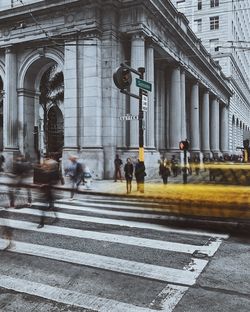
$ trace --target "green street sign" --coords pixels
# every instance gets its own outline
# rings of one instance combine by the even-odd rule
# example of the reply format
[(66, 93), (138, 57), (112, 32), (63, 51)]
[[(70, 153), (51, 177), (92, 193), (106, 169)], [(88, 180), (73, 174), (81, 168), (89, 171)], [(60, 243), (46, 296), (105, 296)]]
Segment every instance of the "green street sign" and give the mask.
[(152, 90), (152, 84), (145, 81), (141, 79), (137, 78), (136, 79), (136, 86), (140, 88), (145, 90), (150, 91)]

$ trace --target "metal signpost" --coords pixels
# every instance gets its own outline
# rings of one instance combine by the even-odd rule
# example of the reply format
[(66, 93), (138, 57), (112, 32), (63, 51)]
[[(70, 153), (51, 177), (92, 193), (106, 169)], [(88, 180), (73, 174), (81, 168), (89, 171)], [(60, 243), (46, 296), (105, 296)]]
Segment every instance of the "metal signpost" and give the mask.
[[(147, 112), (148, 106), (148, 95), (147, 91), (152, 91), (152, 84), (147, 82), (143, 80), (144, 78), (145, 68), (141, 67), (136, 70), (127, 65), (122, 63), (116, 71), (113, 76), (114, 82), (120, 90), (120, 92), (135, 98), (139, 100), (139, 116), (133, 116), (129, 114), (120, 117), (120, 120), (128, 120), (139, 119), (139, 161), (144, 161), (144, 127), (143, 122), (144, 116), (144, 112)], [(136, 78), (136, 86), (139, 87), (139, 95), (131, 93), (126, 89), (130, 87), (132, 81), (131, 72), (139, 76), (139, 78)]]

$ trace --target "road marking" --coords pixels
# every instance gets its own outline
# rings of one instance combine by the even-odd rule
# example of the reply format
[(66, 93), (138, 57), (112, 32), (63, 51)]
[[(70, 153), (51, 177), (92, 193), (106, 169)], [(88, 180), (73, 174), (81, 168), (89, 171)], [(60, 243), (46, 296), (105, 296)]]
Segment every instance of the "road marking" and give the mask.
[[(225, 234), (219, 234), (200, 231), (184, 230), (179, 230), (168, 227), (164, 225), (148, 223), (140, 222), (137, 221), (119, 220), (108, 218), (104, 218), (84, 216), (71, 214), (63, 213), (58, 212), (57, 214), (60, 219), (79, 221), (79, 222), (103, 224), (109, 225), (124, 226), (143, 229), (147, 229), (154, 230), (171, 233), (175, 233), (189, 235), (193, 235), (209, 237), (227, 239), (229, 236)], [(36, 209), (27, 208), (17, 209), (10, 208), (6, 211), (13, 212), (19, 214), (23, 214), (39, 216), (42, 215), (40, 211)], [(53, 215), (46, 211), (45, 215), (49, 217)]]
[(152, 308), (156, 307), (158, 311), (160, 308), (160, 311), (169, 312), (173, 311), (173, 310), (188, 289), (188, 287), (181, 286), (168, 284), (158, 295), (151, 303), (150, 306)]
[[(8, 251), (22, 254), (26, 254), (34, 256), (47, 258), (49, 259), (82, 265), (130, 275), (177, 284), (189, 285), (194, 285), (197, 278), (207, 264), (207, 260), (192, 258), (190, 263), (182, 269), (177, 269), (138, 262), (100, 255), (87, 253), (65, 249), (16, 241), (12, 241), (12, 244), (8, 250)], [(0, 240), (2, 242), (6, 240)]]
[[(106, 207), (110, 207), (110, 205), (112, 205), (117, 204), (119, 208), (120, 207), (128, 209), (135, 209), (134, 206), (136, 206), (136, 209), (145, 209), (146, 206), (150, 206), (146, 208), (151, 210), (156, 208), (153, 208), (152, 209), (152, 205), (157, 206), (156, 209), (158, 209), (162, 209), (160, 210), (164, 211), (164, 208), (160, 208), (161, 204), (162, 203), (152, 202), (147, 202), (137, 201), (139, 200), (133, 201), (120, 200), (101, 198), (103, 199), (95, 198), (93, 199), (89, 198), (85, 198), (83, 199), (74, 199), (74, 204), (91, 206), (95, 206), (96, 205), (101, 207), (105, 206)], [(58, 199), (56, 202), (60, 203), (71, 204), (72, 206), (72, 201), (69, 199), (64, 199), (66, 198), (62, 199)], [(128, 207), (129, 204), (129, 206), (133, 205), (133, 207)]]
[(40, 283), (30, 281), (18, 278), (14, 278), (6, 275), (0, 275), (0, 287), (18, 292), (27, 294), (51, 300), (55, 302), (61, 303), (69, 305), (97, 311), (102, 312), (108, 312), (112, 311), (121, 312), (150, 312), (157, 311), (151, 309), (140, 307), (134, 305), (121, 302), (113, 300), (85, 294), (74, 291), (64, 289)]
[(38, 232), (61, 235), (94, 240), (123, 244), (155, 249), (177, 252), (184, 253), (192, 254), (196, 252), (202, 253), (211, 256), (215, 253), (221, 244), (221, 240), (214, 241), (207, 245), (201, 245), (203, 246), (171, 242), (151, 239), (142, 238), (130, 236), (91, 231), (62, 227), (47, 225), (43, 228), (37, 230), (37, 224), (29, 222), (9, 219), (0, 218), (0, 225), (4, 227), (7, 223), (9, 227), (17, 229), (28, 230)]
[[(165, 215), (146, 213), (147, 214), (140, 213), (128, 212), (109, 210), (111, 209), (103, 209), (95, 208), (93, 207), (89, 208), (85, 206), (76, 206), (64, 204), (60, 204), (56, 203), (55, 206), (59, 208), (71, 210), (76, 210), (84, 212), (91, 212), (97, 214), (107, 215), (125, 217), (141, 218), (143, 219), (148, 218), (146, 219), (164, 220), (168, 220), (170, 216)], [(35, 203), (33, 204), (39, 207), (40, 207), (45, 205), (41, 203), (37, 204)]]

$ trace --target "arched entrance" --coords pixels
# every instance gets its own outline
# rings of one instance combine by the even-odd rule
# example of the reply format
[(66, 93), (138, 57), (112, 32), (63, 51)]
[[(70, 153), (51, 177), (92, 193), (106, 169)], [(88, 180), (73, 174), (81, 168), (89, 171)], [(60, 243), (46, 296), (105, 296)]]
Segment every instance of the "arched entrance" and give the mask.
[(56, 153), (57, 155), (61, 157), (64, 144), (64, 122), (63, 115), (61, 111), (58, 107), (59, 106), (55, 106), (51, 107), (48, 113), (48, 153), (52, 154)]
[[(45, 49), (40, 53), (37, 51), (31, 53), (22, 64), (20, 69), (18, 78), (19, 84), (18, 88), (19, 94), (19, 98), (18, 100), (21, 113), (19, 117), (19, 121), (22, 126), (19, 131), (20, 142), (19, 143), (20, 149), (24, 154), (28, 154), (33, 158), (38, 160), (46, 154), (50, 152), (57, 152), (58, 147), (60, 152), (62, 151), (63, 141), (63, 116), (62, 112), (63, 108), (63, 98), (60, 101), (54, 100), (55, 91), (50, 92), (45, 96), (46, 102), (42, 96), (42, 90), (41, 86), (44, 79), (49, 71), (53, 74), (55, 73), (49, 69), (53, 68), (57, 68), (57, 72), (62, 72), (63, 66), (63, 54), (61, 51), (54, 49)], [(56, 124), (53, 124), (52, 120), (56, 120)], [(50, 124), (49, 123), (49, 118), (51, 119)]]

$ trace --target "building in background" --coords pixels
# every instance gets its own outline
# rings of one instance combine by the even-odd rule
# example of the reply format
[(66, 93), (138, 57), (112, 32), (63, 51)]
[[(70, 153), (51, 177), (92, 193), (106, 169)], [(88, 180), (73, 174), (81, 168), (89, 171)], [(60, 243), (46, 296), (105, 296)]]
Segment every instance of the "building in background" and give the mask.
[(237, 153), (237, 147), (243, 147), (243, 138), (249, 137), (250, 115), (250, 22), (250, 0), (234, 0), (230, 1), (226, 0), (174, 0), (172, 1), (180, 12), (184, 13), (187, 18), (190, 22), (190, 26), (198, 38), (200, 38), (202, 43), (211, 54), (214, 59), (221, 67), (223, 72), (230, 81), (230, 87), (233, 92), (233, 95), (230, 100), (229, 119), (229, 148), (231, 153)]
[[(175, 6), (169, 1), (132, 0), (116, 1), (63, 0), (53, 1), (6, 0), (0, 2), (0, 83), (2, 98), (2, 115), (3, 125), (0, 138), (3, 151), (9, 164), (16, 153), (22, 152), (35, 159), (44, 154), (44, 147), (47, 146), (47, 152), (60, 152), (65, 161), (70, 154), (78, 154), (94, 172), (97, 178), (109, 178), (113, 176), (115, 155), (119, 154), (124, 159), (128, 157), (138, 159), (138, 119), (127, 121), (119, 118), (127, 114), (138, 116), (138, 100), (120, 93), (112, 79), (115, 70), (123, 61), (134, 68), (145, 67), (145, 80), (152, 84), (152, 90), (148, 96), (148, 105), (144, 123), (145, 160), (147, 176), (158, 175), (158, 161), (161, 156), (180, 155), (179, 142), (187, 138), (190, 142), (190, 153), (200, 156), (213, 153), (217, 154), (229, 152), (228, 139), (229, 103), (232, 93), (228, 85), (229, 81), (222, 72), (220, 66), (215, 62), (191, 29), (187, 18), (176, 10)], [(55, 80), (48, 72), (53, 66), (52, 75), (61, 72), (61, 79), (57, 85), (64, 88), (64, 97), (57, 101), (54, 92), (44, 97), (44, 77), (51, 81)], [(235, 114), (234, 120), (249, 130), (249, 122)], [(138, 94), (134, 75), (130, 91)]]

